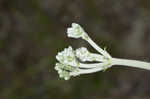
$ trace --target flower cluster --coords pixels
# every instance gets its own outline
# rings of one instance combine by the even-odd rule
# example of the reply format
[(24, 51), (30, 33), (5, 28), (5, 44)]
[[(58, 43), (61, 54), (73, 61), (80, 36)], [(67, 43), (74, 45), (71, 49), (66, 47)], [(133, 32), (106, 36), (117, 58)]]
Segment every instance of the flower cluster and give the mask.
[(63, 79), (68, 80), (69, 79), (71, 75), (70, 76), (70, 72), (76, 72), (78, 70), (78, 66), (79, 64), (76, 58), (73, 50), (71, 46), (69, 46), (69, 47), (64, 49), (64, 51), (60, 52), (56, 55), (56, 59), (61, 63), (56, 63), (55, 70), (57, 70), (61, 78), (65, 78)]
[[(72, 27), (68, 28), (67, 31), (68, 37), (77, 38), (81, 38), (87, 41), (88, 41), (89, 44), (99, 52), (100, 52), (100, 54), (92, 53), (87, 50), (87, 48), (83, 47), (79, 48), (75, 50), (70, 46), (57, 54), (56, 57), (56, 58), (58, 61), (58, 63), (56, 63), (55, 70), (57, 70), (60, 77), (60, 78), (64, 78), (66, 80), (70, 79), (71, 76), (76, 76), (81, 74), (85, 74), (97, 72), (103, 70), (104, 70), (111, 67), (112, 66), (111, 61), (111, 57), (106, 51), (102, 49), (94, 43), (83, 29), (81, 26), (75, 23), (72, 23)], [(91, 64), (81, 63), (82, 62), (88, 62), (86, 61), (93, 62), (98, 62), (96, 63), (89, 63)]]
[(71, 75), (70, 76), (70, 72), (74, 72), (78, 71), (78, 68), (76, 67), (71, 66), (62, 64), (63, 63), (56, 63), (55, 70), (57, 70), (60, 78), (64, 78), (66, 80), (70, 79)]
[(79, 24), (73, 23), (72, 22), (72, 27), (68, 28), (67, 31), (68, 37), (75, 38), (81, 38), (87, 40), (88, 39), (88, 35), (87, 34)]
[(92, 53), (91, 53), (86, 49), (88, 48), (82, 47), (80, 49), (79, 47), (76, 51), (76, 55), (78, 59), (79, 58), (81, 61), (85, 62), (86, 61), (92, 62), (90, 61), (101, 61), (99, 62), (104, 61), (104, 56), (98, 54)]
[(56, 59), (60, 62), (64, 64), (75, 66), (79, 65), (78, 64), (77, 60), (76, 59), (74, 52), (71, 46), (69, 46), (69, 47), (64, 49), (64, 51), (60, 52), (56, 55)]

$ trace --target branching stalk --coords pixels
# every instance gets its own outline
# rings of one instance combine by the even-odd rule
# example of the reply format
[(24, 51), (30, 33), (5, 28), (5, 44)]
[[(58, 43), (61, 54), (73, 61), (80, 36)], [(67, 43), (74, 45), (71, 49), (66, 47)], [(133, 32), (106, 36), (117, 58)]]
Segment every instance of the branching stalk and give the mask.
[[(77, 76), (83, 74), (96, 73), (94, 72), (104, 71), (109, 68), (115, 65), (117, 65), (133, 67), (149, 70), (150, 70), (150, 63), (141, 61), (125, 59), (114, 58), (105, 50), (104, 50), (93, 41), (79, 24), (73, 23), (72, 22), (72, 27), (71, 27), (67, 29), (67, 33), (68, 37), (75, 38), (81, 38), (87, 41), (93, 48), (99, 52), (97, 55), (97, 53), (93, 53), (89, 52), (87, 48), (83, 47), (79, 48), (75, 50), (70, 46), (57, 54), (56, 57), (56, 58), (58, 61), (58, 63), (56, 63), (55, 70), (57, 70), (59, 75), (59, 77), (63, 78), (66, 80), (70, 79), (71, 76)], [(82, 63), (84, 62), (88, 62), (86, 63)], [(93, 62), (92, 63), (88, 63), (89, 62)]]

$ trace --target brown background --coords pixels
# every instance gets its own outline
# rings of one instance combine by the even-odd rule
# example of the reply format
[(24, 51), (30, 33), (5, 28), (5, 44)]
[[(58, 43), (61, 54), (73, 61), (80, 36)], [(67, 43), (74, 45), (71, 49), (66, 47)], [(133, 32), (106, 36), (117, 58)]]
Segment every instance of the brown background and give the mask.
[(57, 72), (53, 69), (56, 61), (55, 57), (56, 53), (71, 44), (75, 48), (84, 46), (94, 52), (94, 49), (86, 42), (80, 39), (71, 39), (66, 37), (66, 29), (74, 22), (81, 24), (95, 42), (103, 48), (106, 46), (108, 51), (112, 56), (121, 58), (136, 59), (150, 62), (150, 0), (0, 0), (0, 99), (150, 99), (150, 71), (127, 67), (115, 66), (105, 72), (100, 72), (73, 78), (68, 81), (61, 80), (58, 76)]

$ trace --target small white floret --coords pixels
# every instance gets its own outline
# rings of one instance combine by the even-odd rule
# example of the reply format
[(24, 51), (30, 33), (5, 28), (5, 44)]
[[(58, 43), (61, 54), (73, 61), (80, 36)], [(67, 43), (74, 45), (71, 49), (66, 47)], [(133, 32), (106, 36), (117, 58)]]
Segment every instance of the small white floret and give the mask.
[(79, 58), (81, 61), (85, 62), (86, 61), (105, 61), (103, 56), (98, 54), (92, 53), (91, 53), (86, 49), (88, 48), (82, 47), (80, 49), (79, 47), (76, 51), (76, 55), (78, 59)]
[(68, 37), (75, 38), (81, 38), (87, 40), (88, 39), (88, 35), (87, 34), (80, 25), (76, 23), (72, 23), (72, 27), (71, 27), (67, 29), (67, 33)]
[(71, 46), (69, 46), (69, 47), (64, 49), (64, 51), (60, 52), (56, 55), (56, 59), (61, 63), (73, 66), (77, 66), (78, 65), (78, 61), (77, 61), (73, 50)]

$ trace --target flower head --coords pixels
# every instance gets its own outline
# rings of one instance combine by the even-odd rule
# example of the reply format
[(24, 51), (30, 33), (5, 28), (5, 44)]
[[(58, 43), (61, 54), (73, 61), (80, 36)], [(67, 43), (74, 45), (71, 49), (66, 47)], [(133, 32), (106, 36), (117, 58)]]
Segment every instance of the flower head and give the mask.
[(87, 49), (88, 48), (82, 47), (80, 49), (79, 47), (76, 51), (76, 55), (80, 60), (84, 62), (87, 61), (105, 61), (104, 57), (101, 55), (89, 52)]
[(77, 66), (78, 65), (78, 61), (76, 59), (75, 54), (71, 46), (69, 46), (69, 47), (64, 49), (64, 51), (60, 52), (56, 55), (56, 59), (61, 63), (68, 65)]
[(87, 34), (84, 30), (80, 25), (76, 23), (72, 23), (72, 27), (68, 28), (67, 31), (68, 37), (77, 38), (81, 38), (87, 40), (88, 39), (88, 35)]
[[(56, 63), (55, 70), (57, 70), (60, 78), (64, 78), (66, 80), (70, 79), (71, 76), (77, 76), (78, 74), (74, 72), (77, 72), (79, 67), (79, 63), (76, 58), (74, 51), (70, 45), (69, 47), (64, 49), (64, 50), (60, 52), (56, 55), (56, 59), (60, 62), (58, 63)], [(74, 73), (76, 74), (73, 75), (69, 75), (73, 73)]]
[[(64, 78), (65, 80), (69, 80), (71, 76), (73, 76), (73, 75), (70, 75), (72, 72), (75, 72), (78, 71), (78, 68), (77, 67), (69, 66), (69, 65), (66, 65), (61, 63), (56, 63), (56, 65), (55, 65), (55, 70), (57, 70), (58, 73), (60, 78)], [(74, 76), (75, 76), (75, 75)]]
[(86, 49), (88, 48), (82, 47), (80, 49), (79, 47), (76, 51), (76, 55), (80, 60), (84, 62), (85, 61), (93, 61), (93, 60), (90, 56), (90, 52)]

